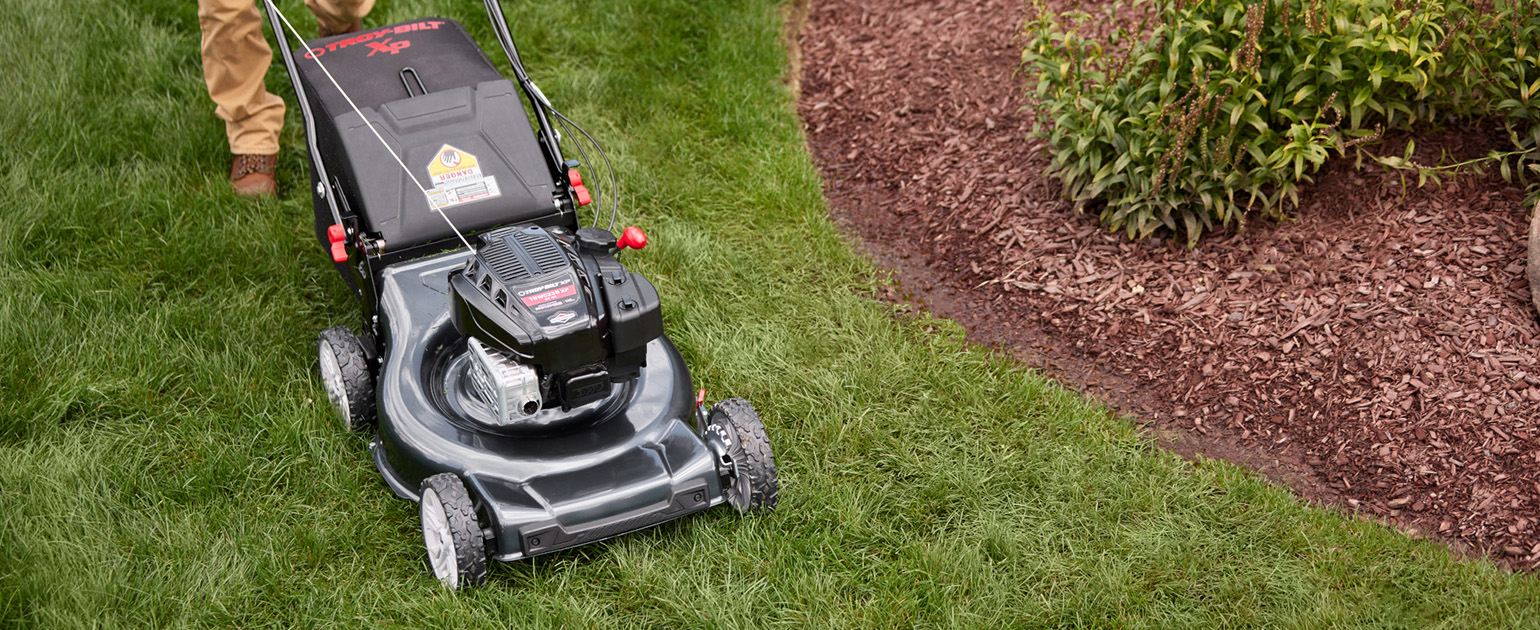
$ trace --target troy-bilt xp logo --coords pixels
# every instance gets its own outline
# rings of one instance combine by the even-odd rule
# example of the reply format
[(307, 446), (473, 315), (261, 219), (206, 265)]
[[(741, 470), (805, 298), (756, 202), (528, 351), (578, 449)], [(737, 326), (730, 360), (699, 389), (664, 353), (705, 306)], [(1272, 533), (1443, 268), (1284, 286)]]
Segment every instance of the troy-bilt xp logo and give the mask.
[(386, 38), (382, 40), (366, 42), (367, 46), (371, 49), (367, 56), (372, 57), (375, 53), (382, 52), (386, 52), (393, 55), (398, 53), (403, 49), (410, 47), (411, 42), (405, 39), (391, 43), (391, 38)]
[(403, 39), (392, 42), (391, 36), (400, 35), (423, 30), (436, 30), (446, 22), (440, 20), (423, 20), (364, 32), (345, 39), (339, 39), (311, 49), (306, 54), (306, 58), (314, 59), (331, 52), (365, 43), (371, 51), (365, 56), (372, 56), (378, 52), (385, 52), (393, 55), (411, 46), (409, 40)]

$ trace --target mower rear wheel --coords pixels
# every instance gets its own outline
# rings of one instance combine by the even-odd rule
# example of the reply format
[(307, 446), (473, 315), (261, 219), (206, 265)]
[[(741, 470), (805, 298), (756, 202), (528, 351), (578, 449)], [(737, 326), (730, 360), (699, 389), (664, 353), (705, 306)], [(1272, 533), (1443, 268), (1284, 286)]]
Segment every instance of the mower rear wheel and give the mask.
[(749, 402), (741, 398), (731, 398), (718, 402), (709, 412), (706, 430), (716, 435), (726, 447), (726, 456), (731, 472), (724, 480), (728, 502), (741, 513), (772, 510), (776, 505), (778, 498), (778, 482), (773, 452), (764, 426), (757, 413)]
[(327, 396), (346, 429), (350, 431), (358, 431), (373, 425), (375, 418), (375, 390), (374, 381), (361, 341), (346, 327), (340, 326), (323, 330), (317, 337), (318, 361), (322, 380)]
[(431, 570), (436, 578), (446, 587), (453, 590), (482, 583), (487, 576), (487, 558), (486, 545), (475, 509), (464, 484), (453, 473), (440, 473), (423, 480), (419, 502), (423, 536)]

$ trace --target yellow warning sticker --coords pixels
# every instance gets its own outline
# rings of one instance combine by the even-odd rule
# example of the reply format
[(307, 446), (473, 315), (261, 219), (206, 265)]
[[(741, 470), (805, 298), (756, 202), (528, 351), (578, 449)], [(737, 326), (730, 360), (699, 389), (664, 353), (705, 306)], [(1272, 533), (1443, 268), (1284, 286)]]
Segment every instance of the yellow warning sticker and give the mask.
[(446, 143), (429, 163), (428, 170), (434, 187), (428, 191), (433, 208), (441, 209), (499, 196), (500, 192), (494, 177), (484, 176), (475, 156)]

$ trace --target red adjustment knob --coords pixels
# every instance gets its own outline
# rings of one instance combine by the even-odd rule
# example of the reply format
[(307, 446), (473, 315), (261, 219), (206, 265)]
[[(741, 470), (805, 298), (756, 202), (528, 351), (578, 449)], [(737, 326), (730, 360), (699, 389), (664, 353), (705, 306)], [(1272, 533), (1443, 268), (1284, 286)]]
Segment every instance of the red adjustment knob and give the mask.
[(583, 181), (580, 172), (576, 169), (569, 169), (567, 173), (569, 177), (570, 184), (575, 187), (583, 186)]
[(592, 202), (591, 196), (588, 190), (583, 185), (576, 185), (574, 187), (577, 204), (579, 206), (586, 206)]
[(345, 243), (341, 242), (334, 242), (331, 246), (331, 252), (332, 260), (337, 263), (342, 263), (347, 262), (349, 257), (346, 248)]
[(697, 407), (703, 406), (706, 398), (706, 390), (703, 388), (698, 390), (696, 399)]
[(643, 249), (647, 244), (647, 238), (643, 231), (633, 225), (624, 229), (616, 244), (621, 248)]
[(346, 235), (344, 227), (340, 224), (335, 224), (328, 227), (327, 233), (329, 242), (334, 244), (339, 243), (345, 240)]

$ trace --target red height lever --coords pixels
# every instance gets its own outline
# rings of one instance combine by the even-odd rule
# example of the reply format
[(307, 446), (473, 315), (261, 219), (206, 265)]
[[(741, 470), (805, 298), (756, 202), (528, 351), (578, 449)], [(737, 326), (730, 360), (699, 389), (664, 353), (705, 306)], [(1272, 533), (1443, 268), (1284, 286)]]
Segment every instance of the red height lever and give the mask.
[(647, 245), (647, 237), (638, 227), (632, 226), (624, 229), (621, 236), (617, 241), (617, 245), (622, 249), (629, 248), (640, 250)]
[(569, 178), (569, 182), (574, 191), (575, 201), (578, 206), (585, 206), (591, 203), (592, 198), (590, 193), (584, 185), (580, 172), (576, 169), (569, 169), (567, 172)]
[(345, 228), (340, 224), (335, 224), (328, 227), (328, 239), (330, 243), (330, 251), (333, 261), (337, 263), (343, 263), (348, 261), (348, 254), (346, 250), (345, 240), (346, 236)]

